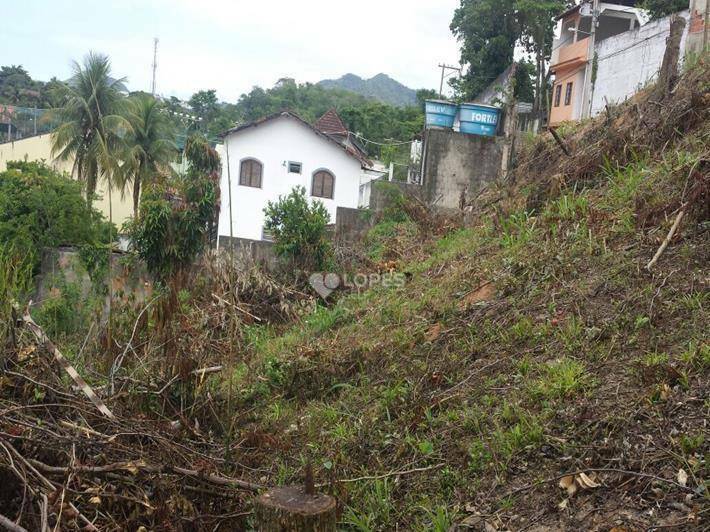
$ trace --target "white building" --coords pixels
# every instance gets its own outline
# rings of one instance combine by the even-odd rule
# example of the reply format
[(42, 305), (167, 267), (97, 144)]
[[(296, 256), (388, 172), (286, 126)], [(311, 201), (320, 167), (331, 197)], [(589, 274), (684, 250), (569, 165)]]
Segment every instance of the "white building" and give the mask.
[(292, 112), (281, 112), (253, 122), (233, 128), (224, 135), (224, 144), (220, 151), (223, 161), (221, 184), (221, 207), (218, 236), (260, 241), (268, 238), (264, 231), (264, 209), (269, 201), (273, 202), (290, 193), (294, 187), (301, 186), (305, 188), (309, 197), (322, 202), (330, 213), (331, 223), (335, 223), (337, 207), (359, 208), (362, 188), (373, 179), (372, 166), (364, 151), (350, 135), (335, 111), (329, 111), (313, 126)]
[[(590, 0), (585, 0), (558, 17), (560, 24), (560, 37), (554, 41), (550, 69), (555, 74), (549, 123), (553, 128), (566, 121), (573, 121), (602, 112), (607, 104), (619, 104), (656, 79), (664, 57), (667, 39), (670, 34), (670, 16), (649, 23), (648, 13), (636, 6), (642, 4), (637, 0), (610, 0), (594, 3)], [(598, 6), (597, 19), (593, 50), (590, 46), (594, 4)], [(688, 25), (681, 43), (681, 58), (684, 52)], [(691, 17), (687, 10), (678, 13), (687, 20)]]
[[(638, 28), (609, 38), (599, 43), (595, 48), (598, 59), (598, 71), (592, 98), (592, 116), (603, 111), (607, 104), (618, 104), (631, 97), (648, 84), (656, 80), (662, 63), (670, 30), (670, 16), (646, 24)], [(686, 25), (685, 33), (681, 41), (681, 50), (680, 57), (684, 57), (689, 25)], [(689, 21), (689, 11), (682, 11), (678, 14)]]

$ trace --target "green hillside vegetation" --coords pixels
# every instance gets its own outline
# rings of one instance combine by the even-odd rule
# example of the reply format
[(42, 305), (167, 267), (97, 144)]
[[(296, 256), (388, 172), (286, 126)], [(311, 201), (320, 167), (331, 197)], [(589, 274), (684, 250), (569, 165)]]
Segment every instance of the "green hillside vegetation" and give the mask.
[(374, 143), (364, 143), (371, 156), (380, 156), (382, 142), (411, 140), (424, 129), (424, 114), (423, 105), (404, 107), (397, 107), (372, 100), (349, 91), (337, 89), (328, 89), (310, 83), (298, 84), (290, 79), (284, 79), (270, 89), (255, 87), (248, 93), (242, 95), (236, 104), (219, 103), (213, 91), (203, 91), (193, 96), (190, 101), (191, 111), (203, 119), (199, 124), (187, 126), (176, 120), (176, 128), (199, 129), (212, 138), (237, 124), (253, 121), (284, 110), (291, 110), (312, 124), (329, 109), (336, 109), (349, 129)]
[[(596, 136), (598, 159), (589, 162), (583, 181), (570, 174), (533, 173), (532, 164), (559, 170), (564, 157), (554, 143), (540, 139), (524, 154), (516, 190), (491, 190), (481, 201), (495, 206), (474, 213), (472, 225), (432, 236), (433, 219), (384, 220), (373, 232), (387, 235), (382, 256), (411, 278), (402, 288), (374, 289), (322, 308), (290, 329), (256, 329), (247, 350), (240, 353), (231, 377), (219, 386), (233, 396), (235, 438), (255, 442), (240, 453), (242, 464), (267, 471), (272, 484), (299, 483), (305, 462), (315, 463), (321, 480), (339, 479), (333, 488), (345, 503), (342, 524), (348, 530), (445, 530), (463, 519), (482, 528), (485, 521), (498, 529), (520, 529), (534, 525), (559, 529), (598, 529), (619, 519), (632, 529), (674, 524), (692, 530), (701, 507), (707, 509), (707, 438), (702, 421), (708, 414), (710, 292), (706, 281), (709, 253), (709, 78), (707, 65), (685, 79), (685, 86), (661, 114), (650, 101), (639, 103), (643, 119), (670, 129), (637, 130), (636, 102), (613, 111), (611, 127), (604, 116), (568, 133), (568, 141), (579, 151)], [(677, 238), (650, 272), (646, 268), (681, 208), (688, 216)], [(573, 498), (557, 486), (562, 475), (581, 470), (593, 481)], [(676, 479), (681, 468), (693, 479), (686, 488)], [(674, 509), (672, 501), (681, 501), (688, 513)], [(683, 122), (671, 115), (686, 109)]]
[[(219, 134), (240, 123), (252, 121), (285, 110), (291, 110), (312, 124), (328, 110), (335, 108), (344, 120), (349, 129), (374, 143), (366, 143), (366, 148), (373, 157), (381, 156), (381, 142), (411, 140), (422, 132), (424, 125), (423, 98), (432, 96), (431, 91), (419, 91), (407, 106), (391, 105), (347, 90), (333, 89), (310, 83), (298, 84), (293, 79), (285, 78), (270, 89), (255, 87), (249, 92), (241, 95), (236, 103), (220, 102), (214, 90), (200, 90), (185, 103), (174, 97), (161, 100), (161, 108), (170, 115), (172, 131), (183, 140), (196, 131), (215, 141)], [(0, 103), (33, 107), (57, 107), (62, 105), (62, 83), (54, 79), (47, 83), (35, 80), (19, 65), (0, 69)], [(130, 94), (135, 97), (147, 97), (146, 93), (139, 91)], [(194, 118), (185, 118), (186, 114)]]
[[(358, 246), (339, 247), (335, 254), (342, 272), (399, 273), (404, 283), (334, 294), (326, 304), (314, 298), (305, 283), (293, 283), (294, 270), (282, 275), (207, 257), (167, 300), (161, 292), (141, 306), (115, 308), (112, 343), (88, 334), (94, 323), (54, 339), (117, 416), (108, 420), (69, 386), (72, 382), (49, 371), (45, 353), (26, 331), (9, 341), (7, 360), (17, 369), (0, 380), (0, 430), (18, 450), (7, 456), (22, 469), (25, 456), (58, 484), (73, 476), (64, 497), (104, 529), (253, 529), (253, 495), (268, 486), (302, 484), (310, 463), (318, 490), (338, 497), (340, 529), (358, 531), (423, 530), (448, 531), (456, 524), (478, 530), (704, 530), (708, 516), (710, 324), (710, 65), (701, 60), (682, 75), (678, 86), (670, 95), (650, 89), (594, 119), (559, 129), (571, 158), (547, 135), (531, 139), (520, 153), (512, 182), (489, 184), (471, 212), (443, 216), (389, 189), (393, 202)], [(17, 516), (24, 504), (23, 489), (0, 491), (3, 513)], [(17, 474), (9, 467), (0, 469), (1, 485), (17, 485)], [(39, 522), (38, 514), (26, 510), (23, 523)], [(52, 313), (37, 319), (51, 331)], [(160, 200), (181, 207), (173, 194)], [(33, 471), (32, 485), (46, 487)]]
[(407, 87), (385, 74), (381, 73), (369, 79), (365, 79), (353, 74), (347, 74), (338, 79), (330, 80), (324, 80), (318, 83), (319, 86), (329, 89), (340, 89), (354, 92), (371, 99), (374, 99), (387, 104), (402, 107), (411, 106), (417, 104), (417, 98), (416, 91)]

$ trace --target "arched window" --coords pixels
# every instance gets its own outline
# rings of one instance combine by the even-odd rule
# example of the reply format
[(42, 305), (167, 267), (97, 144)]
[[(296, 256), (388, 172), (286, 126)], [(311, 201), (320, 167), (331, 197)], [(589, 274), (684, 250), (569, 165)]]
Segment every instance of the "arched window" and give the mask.
[(262, 184), (263, 164), (254, 159), (246, 159), (241, 161), (240, 165), (239, 184), (243, 186), (261, 188)]
[(313, 174), (311, 196), (329, 199), (333, 199), (334, 195), (334, 184), (335, 178), (333, 174), (326, 170), (319, 170)]

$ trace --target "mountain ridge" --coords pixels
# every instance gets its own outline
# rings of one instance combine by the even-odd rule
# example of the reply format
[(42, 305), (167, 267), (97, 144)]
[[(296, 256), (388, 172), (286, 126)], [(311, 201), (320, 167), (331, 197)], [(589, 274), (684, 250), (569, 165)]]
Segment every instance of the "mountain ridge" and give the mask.
[(401, 107), (416, 104), (416, 91), (406, 86), (384, 73), (380, 73), (368, 79), (365, 79), (353, 73), (348, 73), (337, 79), (328, 79), (318, 82), (317, 85), (327, 89), (338, 89), (350, 91), (381, 102)]

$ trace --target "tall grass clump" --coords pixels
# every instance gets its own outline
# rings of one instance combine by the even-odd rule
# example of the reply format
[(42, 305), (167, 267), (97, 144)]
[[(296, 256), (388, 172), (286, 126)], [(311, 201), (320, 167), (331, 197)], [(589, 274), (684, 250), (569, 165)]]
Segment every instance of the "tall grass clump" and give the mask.
[(19, 253), (11, 245), (0, 245), (0, 348), (4, 347), (10, 338), (11, 328), (14, 327), (12, 307), (14, 302), (22, 302), (30, 290), (32, 279), (32, 263), (26, 254)]

